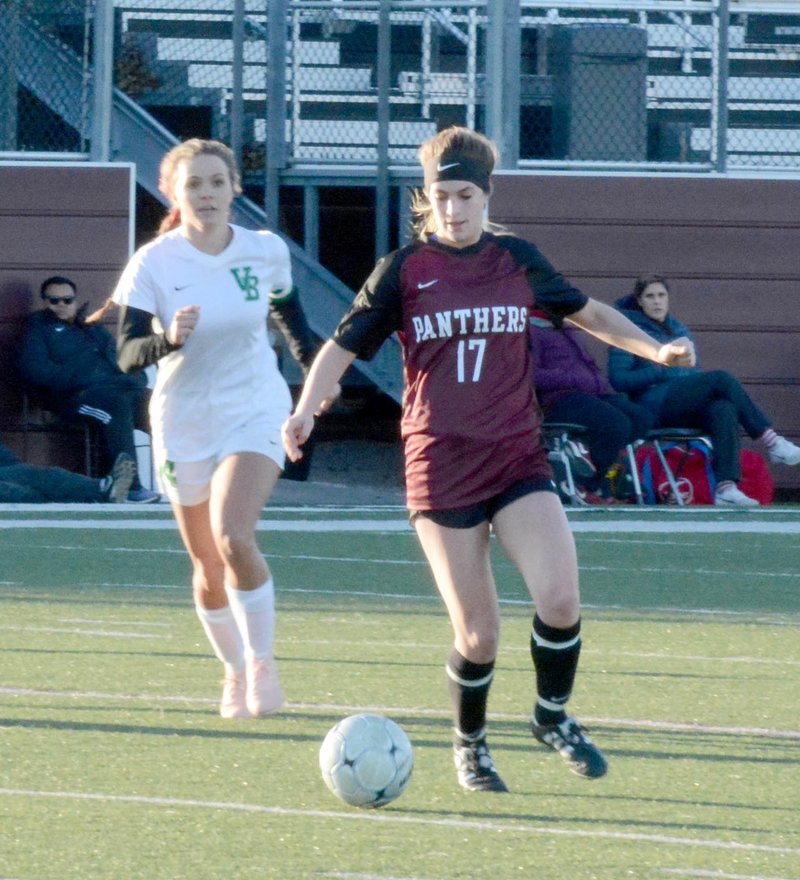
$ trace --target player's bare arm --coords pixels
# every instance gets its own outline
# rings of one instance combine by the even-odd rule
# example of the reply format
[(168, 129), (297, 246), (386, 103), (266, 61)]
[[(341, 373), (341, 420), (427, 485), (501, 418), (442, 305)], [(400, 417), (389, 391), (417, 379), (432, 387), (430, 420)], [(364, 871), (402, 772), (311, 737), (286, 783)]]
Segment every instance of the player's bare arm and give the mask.
[(569, 316), (568, 320), (610, 345), (667, 366), (694, 366), (696, 359), (694, 344), (690, 339), (683, 337), (661, 345), (642, 330), (634, 325), (628, 318), (612, 307), (590, 298), (586, 305), (580, 310)]
[(325, 402), (335, 398), (339, 380), (355, 358), (355, 354), (346, 350), (330, 339), (321, 348), (312, 365), (293, 415), (289, 417), (282, 427), (282, 437), (285, 451), (290, 460), (297, 461), (302, 457), (301, 445), (308, 439), (313, 429), (315, 415), (323, 410)]

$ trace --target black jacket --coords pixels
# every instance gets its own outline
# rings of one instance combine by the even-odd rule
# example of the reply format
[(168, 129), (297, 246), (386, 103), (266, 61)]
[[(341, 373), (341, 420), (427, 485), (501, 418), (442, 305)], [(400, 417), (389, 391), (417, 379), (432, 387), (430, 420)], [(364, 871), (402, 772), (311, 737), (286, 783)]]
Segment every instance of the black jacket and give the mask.
[(72, 410), (75, 399), (80, 393), (94, 386), (114, 386), (123, 389), (145, 388), (147, 381), (142, 372), (126, 375), (117, 366), (115, 340), (105, 327), (98, 323), (86, 324), (81, 310), (73, 324), (60, 320), (49, 308), (34, 313), (27, 319), (17, 365), (20, 379), (27, 388), (38, 397), (46, 408), (59, 412)]

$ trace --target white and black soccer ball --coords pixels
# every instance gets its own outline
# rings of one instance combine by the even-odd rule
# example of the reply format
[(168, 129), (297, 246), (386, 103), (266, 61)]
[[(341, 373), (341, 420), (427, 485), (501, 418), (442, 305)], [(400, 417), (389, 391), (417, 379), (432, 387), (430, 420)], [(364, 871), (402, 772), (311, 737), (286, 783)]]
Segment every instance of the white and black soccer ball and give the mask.
[(324, 781), (330, 790), (343, 801), (353, 806), (369, 808), (381, 807), (396, 799), (407, 787), (413, 771), (413, 750), (408, 737), (401, 727), (389, 718), (377, 714), (363, 713), (346, 717), (331, 728), (323, 740), (319, 755), (320, 767)]

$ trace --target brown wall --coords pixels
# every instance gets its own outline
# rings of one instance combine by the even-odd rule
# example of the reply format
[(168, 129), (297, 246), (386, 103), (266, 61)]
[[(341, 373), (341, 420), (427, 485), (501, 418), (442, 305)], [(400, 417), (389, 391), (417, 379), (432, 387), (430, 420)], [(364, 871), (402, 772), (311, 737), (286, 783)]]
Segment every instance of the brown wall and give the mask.
[[(671, 312), (693, 330), (703, 368), (729, 370), (741, 380), (753, 398), (773, 420), (775, 428), (800, 443), (800, 179), (772, 179), (669, 176), (607, 176), (512, 172), (496, 174), (491, 218), (536, 243), (556, 267), (586, 293), (609, 303), (632, 290), (634, 278), (643, 273), (660, 273), (671, 281)], [(776, 486), (793, 494), (800, 489), (800, 468), (775, 467)], [(606, 356), (601, 346), (592, 349), (604, 367)]]
[[(13, 368), (21, 324), (28, 313), (41, 307), (38, 293), (40, 282), (53, 273), (66, 275), (77, 283), (79, 300), (98, 306), (108, 297), (129, 256), (133, 240), (133, 166), (128, 164), (100, 165), (85, 163), (0, 163), (0, 351), (0, 437), (20, 454), (20, 395)], [(61, 464), (81, 470), (80, 452), (61, 441), (40, 436), (27, 451), (31, 462)]]

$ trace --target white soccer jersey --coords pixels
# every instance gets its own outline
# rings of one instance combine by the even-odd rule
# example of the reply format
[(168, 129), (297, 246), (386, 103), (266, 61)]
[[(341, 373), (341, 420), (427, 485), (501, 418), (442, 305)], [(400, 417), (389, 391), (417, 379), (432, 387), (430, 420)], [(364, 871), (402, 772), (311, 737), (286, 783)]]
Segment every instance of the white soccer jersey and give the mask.
[(184, 346), (160, 359), (150, 407), (154, 446), (163, 458), (174, 461), (196, 461), (210, 457), (226, 446), (225, 439), (255, 421), (283, 422), (291, 410), (291, 394), (278, 368), (276, 356), (268, 341), (267, 326), (270, 294), (292, 288), (289, 252), (284, 240), (270, 232), (249, 230), (232, 225), (233, 239), (221, 254), (211, 255), (199, 251), (176, 229), (139, 249), (123, 273), (113, 295), (114, 302), (153, 313), (161, 328), (167, 329), (177, 309), (194, 304), (200, 306), (199, 321)]

